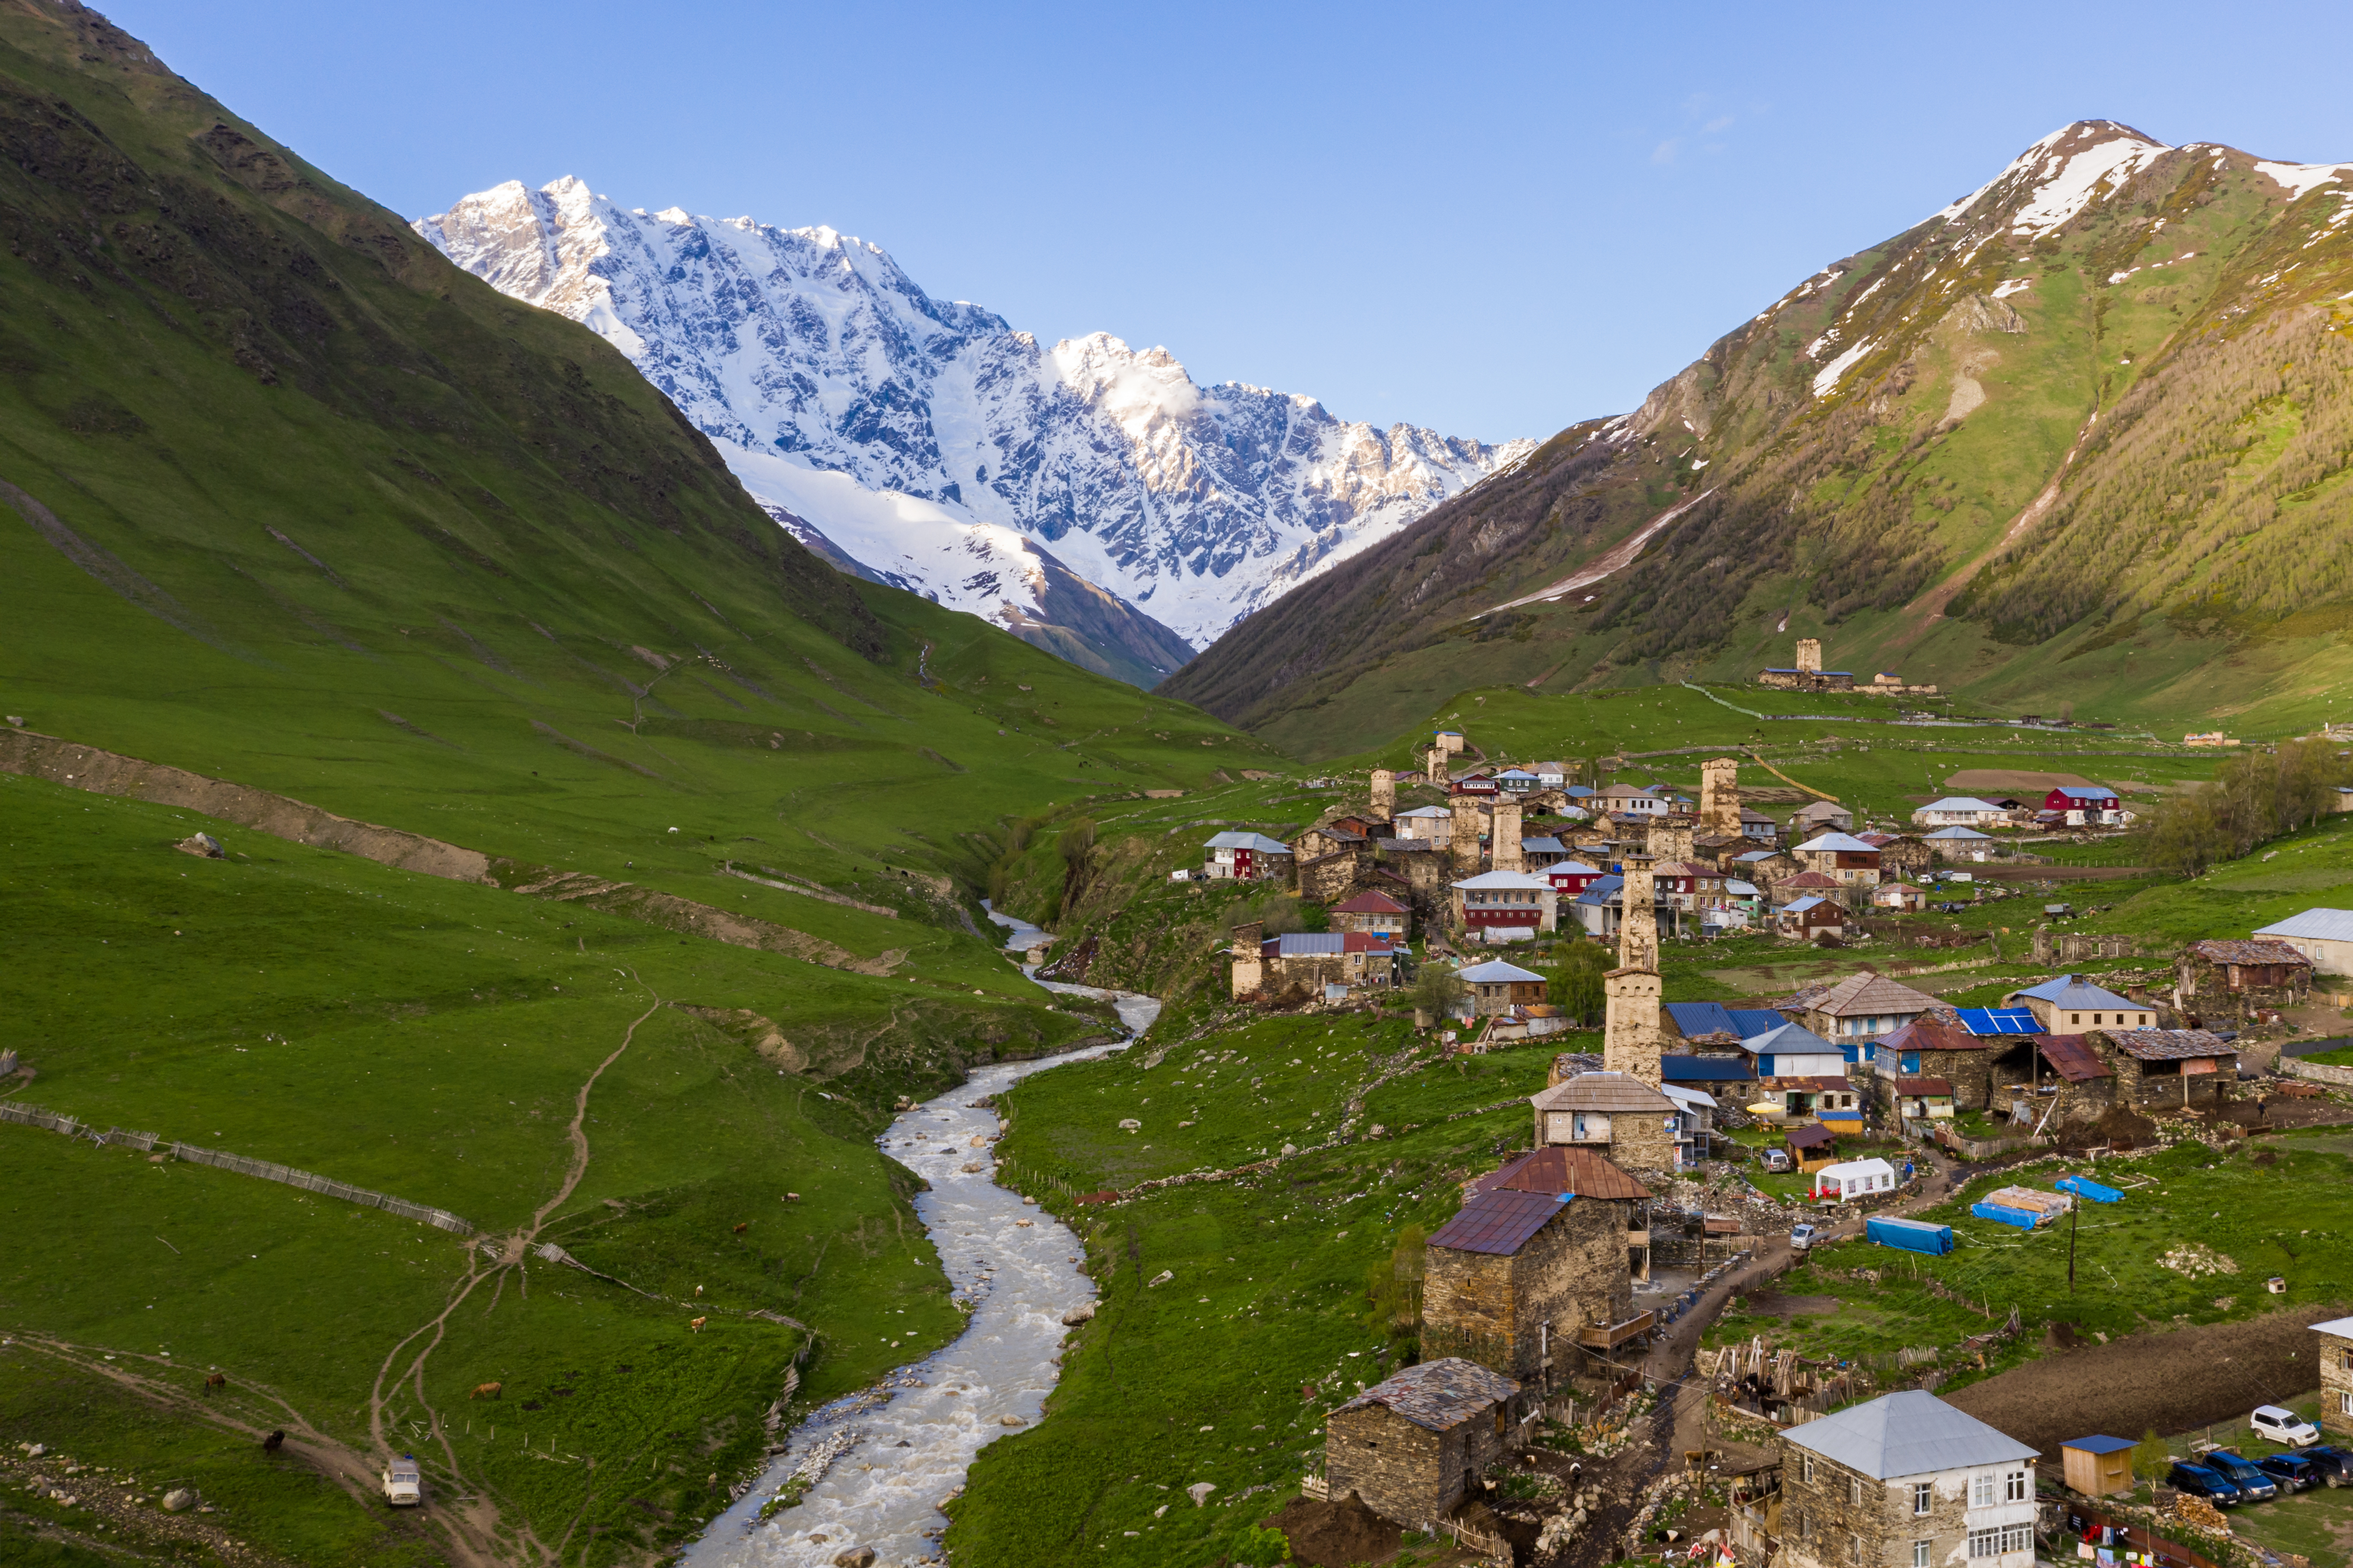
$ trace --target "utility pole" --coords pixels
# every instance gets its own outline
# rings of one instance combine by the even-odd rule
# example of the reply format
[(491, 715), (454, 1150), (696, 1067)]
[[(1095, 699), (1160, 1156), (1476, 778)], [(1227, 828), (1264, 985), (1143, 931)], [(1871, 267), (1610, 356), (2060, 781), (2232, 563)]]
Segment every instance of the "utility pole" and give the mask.
[(2075, 1259), (2077, 1224), (2079, 1219), (2081, 1198), (2079, 1194), (2073, 1196), (2071, 1202), (2070, 1212), (2071, 1218), (2068, 1270), (2068, 1282), (2071, 1295), (2075, 1289)]

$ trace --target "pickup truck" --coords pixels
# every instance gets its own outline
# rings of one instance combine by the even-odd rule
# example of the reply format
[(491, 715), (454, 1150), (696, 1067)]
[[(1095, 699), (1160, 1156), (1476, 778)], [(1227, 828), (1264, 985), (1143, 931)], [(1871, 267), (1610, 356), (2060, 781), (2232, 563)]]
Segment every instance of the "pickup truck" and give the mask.
[(1799, 1224), (1793, 1227), (1790, 1233), (1788, 1245), (1793, 1251), (1807, 1251), (1821, 1233), (1816, 1226), (1809, 1224)]
[(413, 1456), (404, 1455), (383, 1467), (382, 1476), (384, 1494), (388, 1503), (395, 1507), (413, 1507), (422, 1504), (421, 1476)]
[(2177, 1462), (2168, 1470), (2167, 1484), (2184, 1493), (2200, 1497), (2219, 1507), (2231, 1507), (2244, 1500), (2244, 1496), (2238, 1487), (2220, 1471), (2200, 1463)]
[(2203, 1466), (2218, 1471), (2238, 1487), (2247, 1500), (2268, 1500), (2275, 1497), (2277, 1489), (2272, 1479), (2250, 1461), (2229, 1450), (2217, 1448), (2200, 1456), (2200, 1461)]

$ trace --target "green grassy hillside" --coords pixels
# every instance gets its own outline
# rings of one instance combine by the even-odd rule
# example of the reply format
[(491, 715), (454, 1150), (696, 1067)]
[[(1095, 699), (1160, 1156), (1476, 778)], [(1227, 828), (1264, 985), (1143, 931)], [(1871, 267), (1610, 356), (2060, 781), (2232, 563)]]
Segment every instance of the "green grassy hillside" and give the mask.
[[(1357, 750), (1395, 729), (1398, 711), (1471, 684), (1583, 691), (1691, 678), (1745, 684), (1806, 635), (1824, 637), (1831, 668), (1899, 673), (2004, 709), (2270, 736), (2328, 718), (2348, 670), (2340, 637), (2353, 518), (2347, 494), (2353, 231), (2343, 182), (2310, 184), (2229, 148), (2155, 148), (2092, 184), (2085, 205), (2053, 218), (2045, 194), (2064, 159), (2102, 160), (2133, 132), (2094, 121), (2041, 144), (1970, 205), (1831, 266), (1731, 332), (1628, 416), (1571, 426), (1527, 460), (1258, 614), (1173, 678), (1165, 689), (1320, 755)], [(1518, 604), (1639, 539), (1640, 556), (1553, 600)]]

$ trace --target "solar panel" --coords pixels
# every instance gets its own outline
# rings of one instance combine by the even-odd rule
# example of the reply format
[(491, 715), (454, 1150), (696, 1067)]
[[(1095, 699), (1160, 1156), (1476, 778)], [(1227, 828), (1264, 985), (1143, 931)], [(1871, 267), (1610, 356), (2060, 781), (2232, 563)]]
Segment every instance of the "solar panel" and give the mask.
[(2042, 1026), (2030, 1009), (1957, 1008), (1964, 1027), (1973, 1036), (1987, 1037), (2000, 1035), (2016, 1036), (2042, 1033)]

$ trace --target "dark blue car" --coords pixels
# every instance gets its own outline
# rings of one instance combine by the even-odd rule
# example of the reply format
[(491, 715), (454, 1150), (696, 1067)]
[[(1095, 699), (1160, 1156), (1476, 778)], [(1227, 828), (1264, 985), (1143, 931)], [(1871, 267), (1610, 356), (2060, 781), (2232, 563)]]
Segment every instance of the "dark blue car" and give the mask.
[(2250, 1461), (2228, 1450), (2216, 1449), (2200, 1456), (2200, 1462), (2209, 1468), (2218, 1471), (2239, 1488), (2243, 1497), (2250, 1500), (2269, 1500), (2276, 1495), (2276, 1488), (2272, 1479)]
[(2298, 1450), (2298, 1455), (2311, 1463), (2324, 1481), (2332, 1477), (2353, 1478), (2353, 1453), (2331, 1445), (2323, 1444)]
[(2254, 1461), (2255, 1467), (2272, 1479), (2276, 1486), (2291, 1492), (2309, 1489), (2321, 1483), (2324, 1479), (2321, 1468), (2300, 1453), (2284, 1452), (2261, 1458)]
[(2236, 1485), (2221, 1472), (2201, 1464), (2177, 1462), (2168, 1470), (2168, 1484), (2182, 1492), (2202, 1498), (2219, 1507), (2232, 1507), (2243, 1500), (2243, 1495)]

